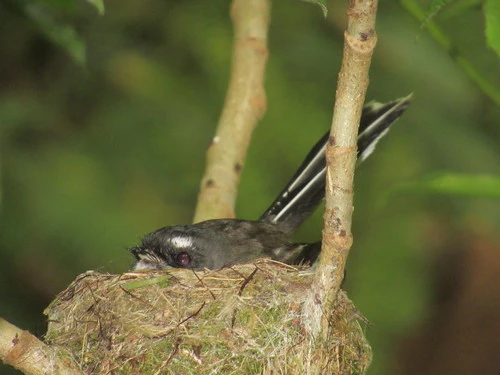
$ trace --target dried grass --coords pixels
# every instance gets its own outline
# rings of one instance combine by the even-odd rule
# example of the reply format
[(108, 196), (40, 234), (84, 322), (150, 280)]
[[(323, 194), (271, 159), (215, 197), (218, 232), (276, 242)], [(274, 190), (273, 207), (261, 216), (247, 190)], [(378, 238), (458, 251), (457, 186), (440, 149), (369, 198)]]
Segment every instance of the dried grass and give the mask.
[(50, 344), (66, 348), (88, 374), (342, 374), (363, 374), (371, 361), (371, 350), (365, 339), (360, 322), (362, 318), (345, 294), (340, 292), (329, 325), (328, 340), (311, 339), (303, 322), (302, 305), (313, 277), (310, 269), (293, 267), (266, 260), (216, 271), (194, 272), (190, 270), (174, 269), (162, 272), (128, 273), (120, 275), (108, 275), (90, 271), (80, 276), (44, 311), (50, 320), (46, 340)]

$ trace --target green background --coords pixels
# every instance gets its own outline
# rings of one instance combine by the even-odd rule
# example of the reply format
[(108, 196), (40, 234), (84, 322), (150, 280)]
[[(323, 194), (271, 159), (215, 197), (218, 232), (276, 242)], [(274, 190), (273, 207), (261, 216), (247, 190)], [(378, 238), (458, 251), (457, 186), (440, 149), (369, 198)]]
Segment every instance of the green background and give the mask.
[[(227, 1), (204, 1), (116, 0), (106, 2), (106, 15), (99, 17), (89, 4), (44, 1), (58, 10), (59, 18), (74, 26), (87, 44), (87, 67), (78, 66), (63, 49), (53, 44), (11, 1), (0, 1), (1, 86), (0, 91), (1, 200), (0, 205), (0, 317), (40, 335), (45, 331), (43, 308), (79, 274), (88, 269), (117, 273), (127, 271), (133, 262), (127, 248), (135, 245), (146, 232), (167, 225), (191, 222), (207, 146), (211, 140), (224, 99), (229, 74), (232, 34)], [(367, 100), (388, 101), (414, 92), (414, 104), (380, 144), (375, 154), (359, 168), (355, 181), (354, 244), (349, 261), (345, 289), (372, 325), (366, 329), (375, 353), (370, 375), (386, 374), (396, 367), (399, 343), (428, 318), (435, 292), (436, 258), (447, 260), (446, 248), (462, 238), (477, 237), (496, 245), (500, 220), (500, 201), (486, 198), (407, 193), (391, 194), (399, 185), (417, 183), (435, 173), (499, 174), (500, 166), (498, 118), (500, 111), (464, 74), (450, 58), (395, 1), (380, 1), (377, 23), (378, 43), (373, 59)], [(238, 218), (256, 219), (277, 194), (314, 142), (329, 128), (337, 75), (340, 64), (345, 13), (335, 1), (326, 21), (319, 8), (300, 1), (273, 1), (269, 59), (266, 81), (268, 109), (253, 138), (242, 179), (237, 208)], [(485, 46), (483, 17), (480, 8), (438, 22), (460, 49), (495, 86), (500, 86), (499, 58)], [(296, 236), (299, 241), (314, 241), (320, 238), (322, 222), (319, 211)]]

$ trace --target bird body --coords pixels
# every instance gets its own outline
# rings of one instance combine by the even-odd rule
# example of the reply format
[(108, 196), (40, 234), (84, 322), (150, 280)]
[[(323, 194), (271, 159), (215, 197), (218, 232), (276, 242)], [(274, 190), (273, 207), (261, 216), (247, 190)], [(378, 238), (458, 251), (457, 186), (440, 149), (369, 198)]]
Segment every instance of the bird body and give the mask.
[[(219, 219), (209, 220), (194, 224), (163, 227), (145, 236), (140, 245), (130, 250), (137, 260), (134, 269), (162, 269), (170, 267), (201, 269), (218, 269), (240, 263), (245, 263), (261, 257), (268, 257), (289, 264), (296, 264), (306, 262), (312, 263), (320, 253), (321, 242), (307, 244), (291, 242), (293, 234), (323, 200), (325, 193), (325, 185), (326, 163), (324, 154), (330, 133), (326, 133), (314, 146), (291, 179), (274, 201), (258, 220), (254, 221), (235, 219)], [(386, 134), (390, 127), (402, 114), (411, 102), (411, 96), (383, 104), (372, 102), (364, 106), (361, 118), (357, 142), (359, 163), (372, 153), (377, 142)]]
[[(203, 268), (218, 269), (229, 265), (247, 262), (260, 257), (269, 257), (289, 263), (301, 246), (290, 242), (291, 236), (282, 230), (280, 226), (264, 221), (254, 221), (235, 219), (213, 219), (189, 225), (170, 226), (162, 228), (145, 236), (142, 242), (142, 248), (147, 248), (150, 256), (147, 260), (142, 255), (135, 269), (158, 269), (165, 268), (165, 262), (171, 267), (187, 267), (184, 263), (189, 255), (189, 267), (197, 269)], [(225, 249), (222, 253), (218, 251), (206, 251), (207, 248), (216, 249)]]

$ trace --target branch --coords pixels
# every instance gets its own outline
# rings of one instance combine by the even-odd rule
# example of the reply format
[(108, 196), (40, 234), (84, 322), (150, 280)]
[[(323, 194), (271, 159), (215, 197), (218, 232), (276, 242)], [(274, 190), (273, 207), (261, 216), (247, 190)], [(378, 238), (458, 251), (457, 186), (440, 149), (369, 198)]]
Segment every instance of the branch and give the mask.
[(328, 319), (343, 278), (346, 261), (352, 243), (351, 224), (353, 205), (353, 180), (356, 161), (356, 142), (361, 114), (369, 79), (368, 74), (371, 58), (376, 42), (375, 23), (378, 0), (351, 0), (348, 12), (348, 27), (345, 33), (345, 42), (343, 59), (338, 81), (335, 103), (329, 142), (326, 152), (327, 169), (326, 184), (326, 208), (325, 212), (322, 249), (315, 280), (312, 286), (312, 292), (305, 306), (313, 336), (320, 331), (326, 333), (328, 326)]
[(231, 76), (224, 106), (215, 135), (207, 152), (207, 162), (205, 174), (202, 180), (194, 222), (220, 217), (229, 218), (235, 216), (234, 208), (240, 176), (253, 130), (265, 112), (266, 106), (266, 99), (263, 84), (268, 53), (267, 44), (267, 38), (270, 15), (270, 0), (233, 0), (231, 11), (231, 16), (234, 28), (234, 35)]
[(12, 366), (26, 374), (41, 375), (47, 374), (62, 375), (81, 375), (83, 374), (73, 362), (60, 351), (43, 343), (30, 333), (22, 330), (0, 318), (0, 358), (4, 363)]

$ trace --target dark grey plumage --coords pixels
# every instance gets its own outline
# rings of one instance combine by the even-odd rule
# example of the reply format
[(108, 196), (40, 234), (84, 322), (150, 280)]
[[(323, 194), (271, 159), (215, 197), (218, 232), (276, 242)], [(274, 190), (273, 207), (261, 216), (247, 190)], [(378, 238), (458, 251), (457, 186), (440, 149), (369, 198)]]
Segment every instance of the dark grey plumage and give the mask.
[[(134, 269), (161, 269), (171, 267), (220, 269), (225, 266), (248, 262), (260, 257), (268, 257), (285, 263), (294, 264), (305, 262), (311, 263), (318, 257), (322, 243), (304, 244), (291, 242), (292, 236), (297, 229), (314, 211), (324, 197), (326, 165), (324, 154), (329, 134), (327, 132), (314, 146), (294, 175), (276, 199), (257, 221), (233, 219), (214, 219), (195, 224), (164, 227), (145, 236), (140, 245), (131, 249), (132, 254), (138, 259)], [(360, 122), (358, 141), (358, 162), (362, 161), (372, 153), (376, 144), (387, 132), (394, 121), (398, 119), (410, 104), (411, 96), (383, 104), (373, 102), (365, 105)]]

